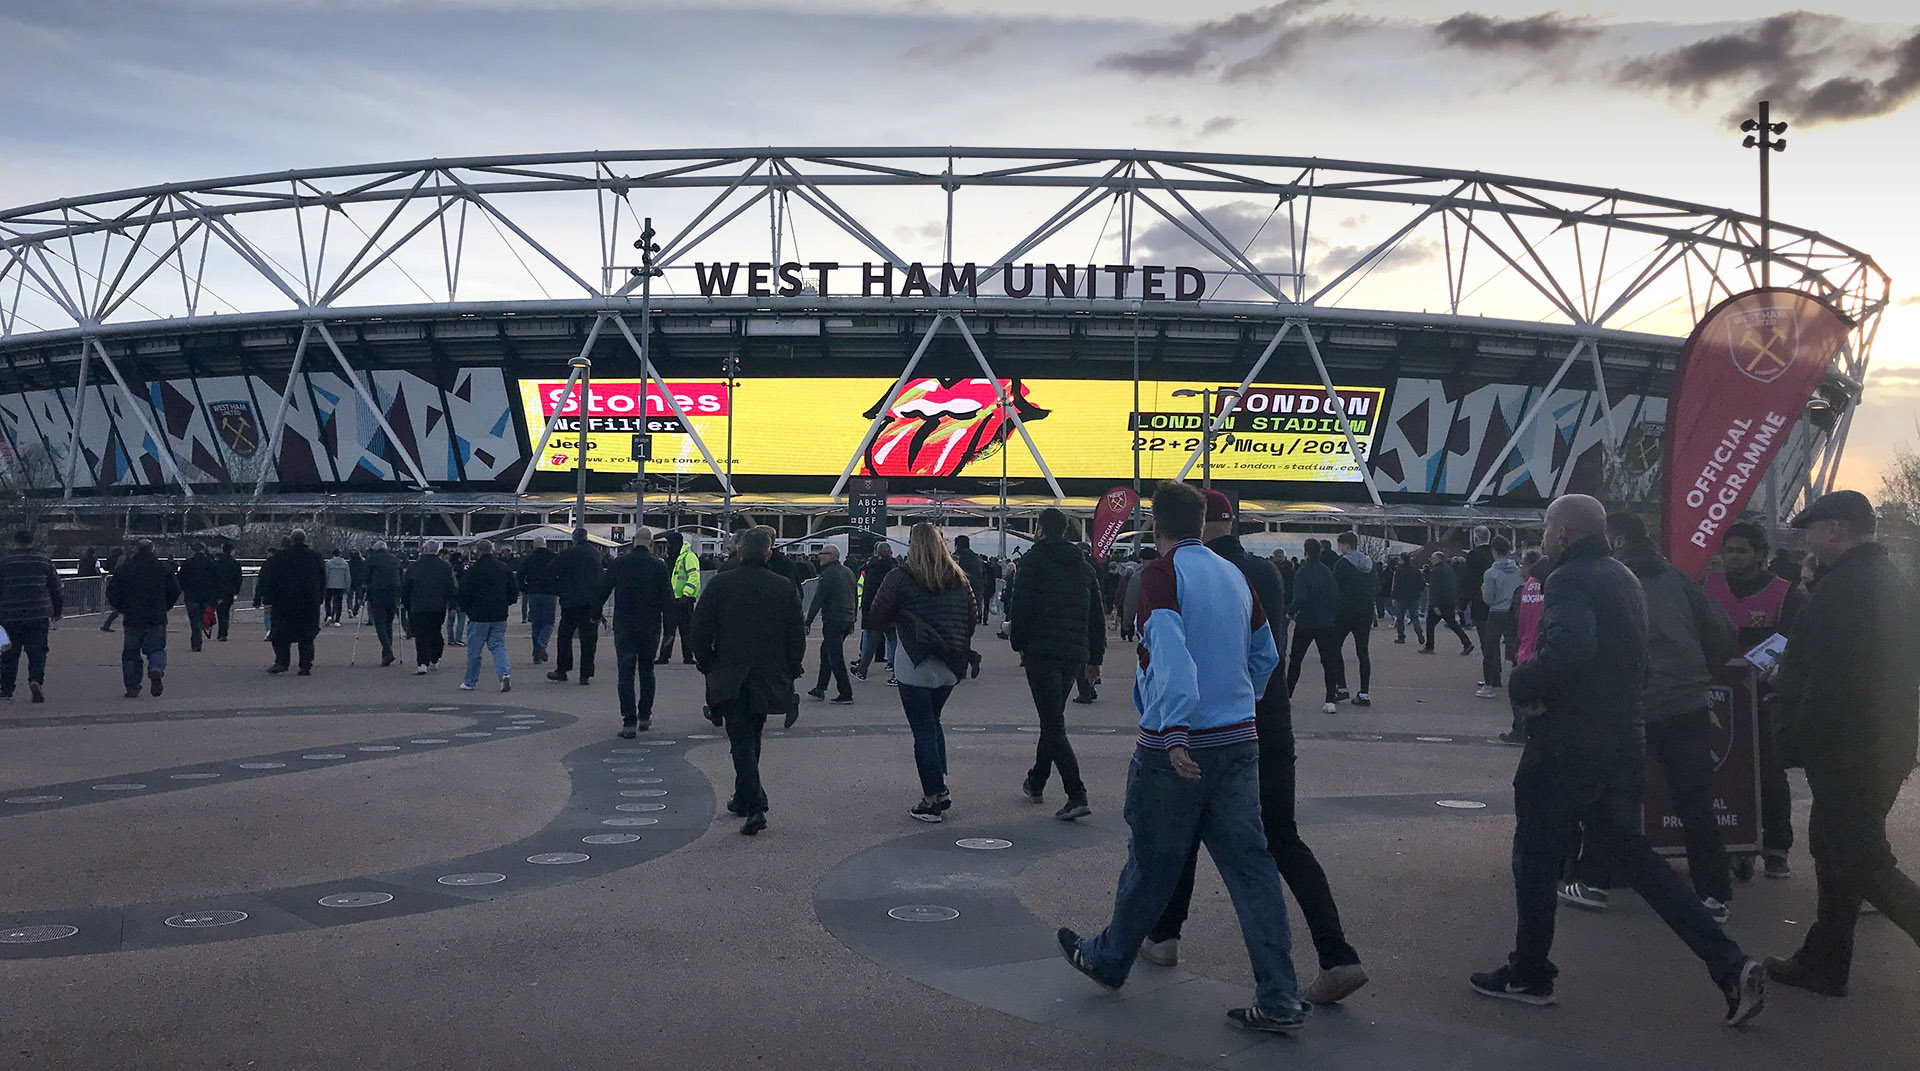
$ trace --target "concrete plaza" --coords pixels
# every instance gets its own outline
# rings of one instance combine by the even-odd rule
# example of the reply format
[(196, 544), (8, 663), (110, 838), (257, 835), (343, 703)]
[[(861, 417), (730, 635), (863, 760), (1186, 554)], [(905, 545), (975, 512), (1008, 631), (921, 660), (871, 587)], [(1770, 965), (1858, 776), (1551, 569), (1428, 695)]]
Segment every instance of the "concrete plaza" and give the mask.
[[(1103, 926), (1125, 849), (1120, 799), (1134, 720), (1127, 693), (1132, 651), (1115, 640), (1100, 701), (1068, 709), (1095, 816), (1067, 825), (1019, 793), (1036, 737), (1024, 680), (1004, 642), (983, 636), (983, 676), (958, 688), (946, 710), (954, 810), (936, 827), (908, 819), (918, 789), (899, 701), (877, 674), (848, 708), (803, 701), (801, 723), (765, 742), (771, 829), (747, 839), (718, 805), (732, 788), (727, 749), (699, 714), (699, 675), (689, 666), (662, 666), (653, 733), (617, 741), (610, 637), (592, 686), (553, 683), (529, 663), (525, 626), (513, 624), (514, 691), (458, 691), (460, 647), (434, 675), (413, 676), (410, 657), (382, 670), (370, 630), (324, 629), (313, 677), (268, 676), (258, 613), (240, 612), (230, 641), (193, 654), (176, 612), (164, 698), (122, 699), (118, 636), (99, 633), (97, 616), (69, 619), (54, 630), (46, 704), (0, 703), (0, 1068), (968, 1068), (1190, 1067), (1528, 1068), (1912, 1067), (1920, 1058), (1920, 951), (1881, 917), (1863, 919), (1851, 997), (1840, 1002), (1774, 987), (1766, 1015), (1744, 1032), (1720, 1026), (1723, 1002), (1695, 960), (1629, 892), (1604, 916), (1561, 911), (1559, 1008), (1496, 1004), (1469, 991), (1465, 975), (1500, 963), (1512, 941), (1509, 781), (1518, 752), (1492, 739), (1507, 724), (1505, 701), (1475, 699), (1478, 660), (1393, 644), (1390, 627), (1374, 631), (1374, 707), (1318, 713), (1319, 667), (1309, 662), (1300, 689), (1300, 814), (1374, 981), (1291, 1041), (1233, 1031), (1221, 1014), (1250, 996), (1251, 976), (1224, 888), (1204, 865), (1179, 969), (1141, 965), (1118, 994), (1097, 990), (1060, 961), (1052, 928)], [(1729, 930), (1754, 956), (1792, 951), (1814, 912), (1812, 864), (1800, 847), (1792, 879), (1740, 885)], [(1920, 844), (1920, 791), (1909, 790), (1891, 823), (1897, 853)], [(1308, 980), (1316, 965), (1296, 917), (1296, 960)]]

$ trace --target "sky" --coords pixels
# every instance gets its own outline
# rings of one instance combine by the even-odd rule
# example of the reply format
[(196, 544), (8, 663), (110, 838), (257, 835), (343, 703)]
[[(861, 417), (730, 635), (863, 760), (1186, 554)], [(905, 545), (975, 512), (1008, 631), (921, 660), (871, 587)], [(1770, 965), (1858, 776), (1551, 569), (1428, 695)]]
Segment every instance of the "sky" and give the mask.
[(220, 175), (396, 159), (571, 150), (736, 145), (977, 145), (1148, 148), (1327, 157), (1473, 169), (1619, 188), (1751, 211), (1757, 209), (1755, 162), (1733, 125), (1764, 94), (1791, 127), (1788, 151), (1774, 158), (1773, 214), (1867, 252), (1893, 277), (1895, 305), (1884, 318), (1840, 482), (1872, 492), (1892, 451), (1920, 445), (1920, 226), (1911, 171), (1920, 158), (1920, 11), (1888, 2), (1832, 3), (1815, 13), (1722, 0), (1545, 5), (1514, 0), (1290, 0), (1266, 5), (1238, 0), (715, 0), (700, 4), (645, 0), (89, 0), (0, 0), (0, 187), (0, 204)]

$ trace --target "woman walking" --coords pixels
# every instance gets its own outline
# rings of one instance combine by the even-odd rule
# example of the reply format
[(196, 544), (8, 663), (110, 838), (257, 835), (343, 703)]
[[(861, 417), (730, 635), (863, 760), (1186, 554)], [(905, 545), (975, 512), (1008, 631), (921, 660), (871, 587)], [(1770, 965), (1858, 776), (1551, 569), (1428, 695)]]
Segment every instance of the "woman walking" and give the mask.
[(912, 527), (905, 563), (887, 574), (868, 611), (868, 627), (898, 634), (899, 654), (895, 670), (902, 704), (914, 738), (914, 754), (924, 798), (909, 812), (914, 819), (938, 823), (952, 803), (946, 783), (946, 750), (940, 715), (949, 694), (966, 672), (971, 654), (970, 640), (979, 616), (968, 577), (949, 553), (936, 526), (923, 522)]

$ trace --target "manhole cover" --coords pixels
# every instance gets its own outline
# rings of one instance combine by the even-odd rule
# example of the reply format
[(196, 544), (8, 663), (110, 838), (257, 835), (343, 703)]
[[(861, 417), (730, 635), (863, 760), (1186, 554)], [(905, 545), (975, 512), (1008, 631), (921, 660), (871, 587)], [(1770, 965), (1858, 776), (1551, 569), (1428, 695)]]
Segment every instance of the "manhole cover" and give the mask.
[(213, 910), (173, 915), (163, 921), (167, 927), (186, 929), (211, 928), (236, 924), (245, 921), (250, 917), (247, 912), (235, 910)]
[(661, 797), (669, 794), (663, 789), (634, 789), (621, 791), (619, 795), (623, 797), (636, 798)]
[(642, 839), (639, 835), (629, 834), (593, 834), (582, 838), (583, 843), (594, 845), (617, 845), (634, 843)]
[(538, 853), (527, 858), (527, 862), (539, 865), (557, 865), (574, 864), (588, 861), (591, 857), (585, 853), (571, 852)]
[(602, 825), (613, 827), (632, 827), (649, 826), (658, 824), (658, 819), (639, 817), (617, 817), (601, 820)]
[(968, 849), (981, 850), (994, 850), (1010, 848), (1013, 842), (1003, 839), (974, 837), (976, 838), (964, 838), (955, 842), (957, 846)]
[(437, 879), (439, 884), (451, 886), (477, 886), (498, 883), (506, 880), (506, 876), (498, 873), (484, 872), (450, 874)]
[(1444, 808), (1469, 810), (1486, 808), (1487, 804), (1479, 801), (1450, 799), (1437, 800), (1437, 805)]
[(431, 706), (426, 709), (430, 712), (441, 712), (458, 710), (459, 708), (455, 706)]
[(390, 894), (379, 892), (353, 892), (326, 896), (318, 900), (319, 905), (331, 908), (358, 908), (382, 905), (390, 902), (395, 898)]
[(1100, 727), (1088, 728), (1079, 731), (1095, 734), (1115, 734), (1118, 730), (1112, 728)]
[(611, 749), (610, 754), (621, 755), (644, 755), (650, 753), (650, 749), (643, 747), (630, 747), (628, 748), (617, 748)]
[(25, 796), (8, 798), (4, 801), (10, 804), (19, 804), (26, 805), (51, 803), (60, 801), (63, 797), (58, 795), (38, 795), (36, 796)]
[(1025, 732), (1036, 733), (1040, 731), (1037, 727), (1029, 726), (1016, 726), (1015, 729), (1019, 732)]
[(127, 792), (143, 790), (148, 786), (144, 784), (134, 783), (107, 783), (92, 786), (95, 791), (108, 792)]
[(500, 727), (498, 731), (531, 731), (532, 727), (528, 725), (520, 724), (506, 725)]
[(78, 928), (68, 925), (32, 925), (0, 930), (0, 943), (11, 944), (39, 943), (69, 938), (79, 933)]
[(897, 920), (911, 922), (942, 922), (957, 919), (960, 915), (959, 911), (948, 907), (933, 905), (909, 905), (894, 908), (888, 911), (889, 916)]
[(666, 805), (658, 803), (623, 803), (615, 806), (615, 810), (625, 812), (651, 812), (662, 811), (666, 809)]

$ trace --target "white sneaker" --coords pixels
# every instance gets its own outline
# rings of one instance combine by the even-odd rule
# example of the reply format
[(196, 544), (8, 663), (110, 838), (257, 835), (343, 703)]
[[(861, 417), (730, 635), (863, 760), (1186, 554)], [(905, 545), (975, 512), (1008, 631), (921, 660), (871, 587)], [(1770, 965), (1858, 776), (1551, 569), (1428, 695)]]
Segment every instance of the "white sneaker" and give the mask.
[(1496, 695), (1491, 685), (1486, 684), (1482, 684), (1475, 693), (1478, 698), (1492, 698)]
[(1143, 941), (1139, 954), (1140, 958), (1159, 966), (1171, 968), (1178, 965), (1179, 938), (1175, 938), (1160, 942), (1156, 942), (1150, 939)]
[(1730, 920), (1730, 907), (1716, 898), (1706, 897), (1701, 901), (1708, 912), (1719, 925), (1725, 926)]
[(429, 671), (428, 666), (424, 664), (418, 664), (414, 675), (426, 675)]
[(458, 687), (461, 690), (475, 690), (475, 685), (462, 682)]
[(1562, 885), (1558, 895), (1562, 902), (1588, 910), (1603, 911), (1607, 909), (1609, 898), (1607, 890), (1575, 882)]
[(1333, 702), (1326, 702), (1322, 708), (1323, 712), (1329, 714), (1337, 713), (1337, 705)]

